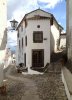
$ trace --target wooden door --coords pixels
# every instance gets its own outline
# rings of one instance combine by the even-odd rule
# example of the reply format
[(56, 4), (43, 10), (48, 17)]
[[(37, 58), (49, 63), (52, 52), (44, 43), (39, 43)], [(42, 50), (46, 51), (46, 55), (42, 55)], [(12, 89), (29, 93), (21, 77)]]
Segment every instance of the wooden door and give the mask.
[(44, 67), (44, 50), (42, 49), (38, 50), (40, 49), (36, 50), (33, 50), (32, 53), (32, 66), (35, 67)]

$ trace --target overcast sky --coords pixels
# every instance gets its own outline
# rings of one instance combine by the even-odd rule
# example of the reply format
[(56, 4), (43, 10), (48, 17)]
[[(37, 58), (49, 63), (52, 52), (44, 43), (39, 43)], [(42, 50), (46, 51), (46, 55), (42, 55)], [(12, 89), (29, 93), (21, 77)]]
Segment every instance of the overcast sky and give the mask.
[(66, 29), (66, 1), (64, 0), (7, 0), (7, 10), (8, 8), (7, 17), (8, 20), (15, 19), (19, 22), (20, 22), (22, 18), (23, 18), (25, 14), (29, 12), (37, 9), (40, 8), (43, 10), (44, 10), (53, 14), (57, 20), (59, 24), (61, 24), (64, 28), (65, 31)]

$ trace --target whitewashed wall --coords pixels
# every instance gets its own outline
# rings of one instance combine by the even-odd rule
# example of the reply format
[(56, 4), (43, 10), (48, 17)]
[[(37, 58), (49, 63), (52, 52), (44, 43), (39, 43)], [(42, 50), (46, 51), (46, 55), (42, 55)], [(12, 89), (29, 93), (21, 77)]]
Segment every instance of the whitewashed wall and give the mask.
[[(32, 49), (44, 49), (44, 66), (43, 67), (48, 63), (50, 63), (50, 20), (29, 20), (28, 22), (28, 26), (26, 30), (27, 40), (27, 44), (26, 51), (25, 51), (27, 55), (27, 66), (32, 66)], [(43, 38), (47, 38), (47, 40), (43, 40), (43, 43), (33, 43), (33, 31), (43, 31)], [(37, 28), (37, 25), (40, 25), (40, 28)]]
[[(25, 29), (26, 31), (25, 26), (25, 22), (23, 21), (24, 22), (20, 25), (23, 25), (23, 31), (21, 31), (21, 27), (19, 27), (19, 38), (17, 38), (17, 51), (16, 56), (17, 54), (16, 59), (16, 65), (18, 65), (20, 63), (24, 63), (24, 59), (25, 47), (25, 33), (26, 33)], [(23, 49), (22, 46), (22, 37), (23, 39)], [(20, 50), (19, 47), (19, 39), (20, 41)]]
[(53, 51), (57, 52), (57, 40), (59, 39), (60, 35), (58, 27), (58, 24), (54, 21), (52, 26), (51, 27), (51, 48), (52, 46), (51, 51)]
[[(26, 53), (26, 58), (27, 56), (26, 62), (27, 66), (32, 66), (32, 49), (44, 49), (44, 66), (48, 63), (50, 63), (50, 55), (54, 50), (57, 51), (57, 39), (59, 39), (59, 35), (60, 35), (57, 24), (55, 22), (52, 27), (51, 25), (50, 27), (50, 20), (28, 20), (27, 25), (28, 25), (26, 29), (24, 28), (23, 32), (22, 33), (20, 28), (19, 32), (20, 34), (19, 35), (18, 42), (20, 39), (20, 45), (21, 47), (19, 51), (19, 49), (19, 45), (18, 48), (19, 53), (18, 54), (18, 63), (23, 62), (24, 64), (24, 53)], [(33, 43), (33, 31), (43, 31), (43, 38), (47, 38), (47, 40), (43, 40), (43, 43)], [(27, 36), (27, 48), (25, 45), (25, 36)], [(22, 47), (22, 38), (23, 36), (24, 44), (22, 49)], [(40, 25), (40, 28), (37, 28), (37, 25)], [(23, 27), (25, 27), (24, 24), (23, 22)]]
[[(44, 66), (48, 63), (50, 63), (50, 55), (54, 50), (57, 51), (57, 38), (58, 40), (60, 35), (58, 25), (56, 21), (54, 21), (54, 23), (51, 27), (50, 24), (50, 19), (43, 19), (29, 20), (31, 19), (27, 20), (27, 26), (25, 29), (25, 25), (24, 21), (22, 22), (23, 26), (23, 32), (21, 32), (21, 27), (19, 27), (19, 37), (17, 41), (18, 41), (18, 63), (23, 62), (24, 64), (24, 53), (26, 53), (26, 65), (27, 67), (31, 67), (32, 65), (32, 49), (44, 49)], [(33, 31), (43, 31), (43, 39), (46, 38), (47, 38), (47, 40), (43, 40), (43, 43), (33, 43)], [(50, 18), (51, 16), (51, 14), (44, 12), (41, 10), (37, 10), (33, 12), (26, 15), (26, 17), (27, 19), (33, 17), (35, 17), (37, 15), (48, 17)], [(25, 36), (27, 36), (27, 46), (25, 46)], [(22, 36), (24, 41), (23, 48), (22, 47)], [(19, 51), (19, 39), (20, 41), (20, 46), (21, 46)], [(37, 28), (37, 25), (40, 25), (40, 28)]]
[(61, 35), (60, 38), (60, 49), (62, 47), (66, 47), (66, 35)]

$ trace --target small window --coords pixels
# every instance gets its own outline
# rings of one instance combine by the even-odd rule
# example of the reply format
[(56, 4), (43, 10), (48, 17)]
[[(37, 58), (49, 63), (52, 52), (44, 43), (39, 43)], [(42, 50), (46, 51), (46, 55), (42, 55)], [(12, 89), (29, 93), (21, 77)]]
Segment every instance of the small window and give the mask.
[(37, 28), (40, 28), (40, 25), (37, 25)]
[(26, 67), (26, 52), (24, 55), (24, 63)]
[(36, 43), (42, 43), (43, 41), (43, 32), (41, 31), (34, 31), (33, 34), (33, 42)]
[(27, 47), (27, 35), (25, 38), (25, 44)]
[(19, 50), (20, 48), (20, 39), (19, 41)]
[(17, 36), (19, 39), (19, 28), (18, 30)]
[(23, 37), (22, 39), (22, 49), (23, 47)]
[(53, 25), (53, 17), (51, 17), (50, 21), (50, 25)]
[(25, 29), (27, 26), (27, 20), (25, 18)]

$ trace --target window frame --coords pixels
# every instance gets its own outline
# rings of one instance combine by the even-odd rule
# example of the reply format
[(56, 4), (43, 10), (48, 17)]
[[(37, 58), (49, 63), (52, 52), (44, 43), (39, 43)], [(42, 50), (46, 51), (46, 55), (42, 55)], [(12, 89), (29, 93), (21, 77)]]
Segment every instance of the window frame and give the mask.
[(17, 36), (19, 39), (19, 28), (18, 30)]
[(22, 38), (22, 49), (24, 44), (23, 41), (23, 36)]
[(27, 36), (25, 36), (25, 46), (27, 46)]
[[(33, 34), (33, 43), (43, 43), (43, 31), (34, 31)], [(40, 40), (38, 39), (39, 40), (35, 39), (35, 35), (37, 35), (40, 34), (41, 35), (41, 39)]]
[(24, 64), (26, 68), (26, 53), (24, 53)]
[(19, 50), (20, 48), (20, 39), (19, 41)]

